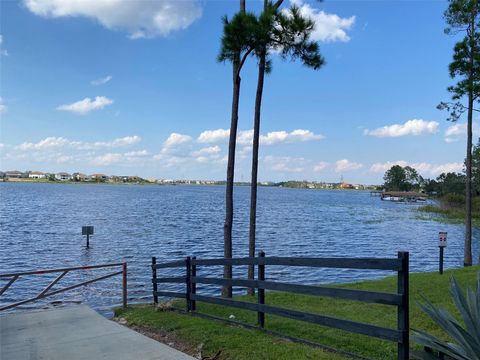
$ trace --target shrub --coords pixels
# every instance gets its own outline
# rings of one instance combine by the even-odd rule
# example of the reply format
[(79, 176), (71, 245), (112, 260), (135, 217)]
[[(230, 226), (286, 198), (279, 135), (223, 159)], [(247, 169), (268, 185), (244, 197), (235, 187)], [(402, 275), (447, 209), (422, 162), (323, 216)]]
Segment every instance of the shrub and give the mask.
[[(480, 271), (477, 275), (477, 280), (476, 289), (467, 288), (465, 295), (456, 281), (452, 276), (450, 286), (450, 292), (456, 307), (462, 318), (462, 322), (457, 321), (450, 313), (443, 308), (434, 305), (428, 301), (420, 305), (423, 311), (429, 315), (448, 335), (454, 342), (445, 341), (425, 332), (418, 330), (414, 330), (413, 340), (425, 347), (437, 352), (458, 360), (480, 360)], [(424, 351), (413, 354), (416, 359), (435, 359), (431, 352)]]

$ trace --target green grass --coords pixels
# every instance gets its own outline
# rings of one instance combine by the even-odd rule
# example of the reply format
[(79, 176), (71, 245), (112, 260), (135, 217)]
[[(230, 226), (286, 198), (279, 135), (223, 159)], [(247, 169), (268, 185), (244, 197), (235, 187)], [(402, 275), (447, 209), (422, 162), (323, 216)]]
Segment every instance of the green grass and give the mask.
[[(436, 205), (426, 205), (418, 208), (417, 209), (418, 212), (431, 214), (434, 216), (430, 216), (426, 219), (430, 220), (431, 219), (446, 223), (459, 224), (464, 223), (465, 219), (465, 210), (461, 207), (452, 206)], [(480, 212), (476, 211), (472, 211), (472, 222), (474, 226), (480, 226)]]
[[(196, 317), (171, 310), (159, 310), (150, 305), (142, 305), (117, 310), (116, 315), (125, 318), (129, 324), (168, 332), (193, 348), (203, 344), (203, 356), (210, 356), (222, 350), (220, 359), (345, 359), (345, 356), (330, 353), (305, 345), (289, 342), (256, 330), (251, 330), (217, 321)], [(267, 292), (266, 303), (272, 305), (394, 328), (397, 320), (396, 308), (391, 306), (372, 304), (328, 298), (277, 292)], [(376, 359), (396, 359), (396, 344), (361, 335), (353, 334), (303, 322), (266, 315), (266, 328), (273, 331), (323, 344)], [(424, 296), (434, 303), (443, 306), (457, 316), (448, 290), (450, 276), (454, 275), (462, 286), (474, 286), (476, 273), (480, 271), (480, 266), (445, 271), (444, 275), (433, 273), (411, 273), (410, 278), (410, 316), (411, 328), (422, 329), (441, 337), (445, 336), (438, 327), (419, 309), (418, 304)], [(234, 315), (236, 320), (255, 325), (256, 313), (237, 309), (197, 302), (197, 311), (225, 318)], [(396, 277), (388, 277), (380, 280), (360, 282), (341, 286), (352, 289), (392, 292), (396, 292)], [(243, 295), (239, 300), (254, 301), (256, 300)], [(174, 302), (174, 307), (183, 307), (183, 302)]]

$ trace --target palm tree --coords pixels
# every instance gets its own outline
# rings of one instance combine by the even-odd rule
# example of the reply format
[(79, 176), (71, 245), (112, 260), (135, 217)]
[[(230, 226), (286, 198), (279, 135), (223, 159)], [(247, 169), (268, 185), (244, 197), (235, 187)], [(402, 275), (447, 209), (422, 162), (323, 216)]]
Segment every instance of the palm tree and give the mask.
[[(269, 51), (276, 50), (284, 59), (289, 58), (293, 60), (299, 58), (307, 66), (317, 70), (324, 64), (324, 59), (320, 56), (318, 44), (310, 40), (310, 36), (315, 27), (313, 21), (301, 15), (298, 7), (292, 6), (286, 13), (278, 12), (283, 0), (279, 0), (274, 3), (264, 0), (264, 9), (257, 24), (255, 38), (256, 44), (252, 44), (258, 61), (258, 75), (254, 114), (254, 125), (252, 159), (249, 239), (249, 256), (254, 258), (256, 245), (256, 217), (259, 147), (261, 111), (265, 73), (271, 72), (271, 62), (268, 58)], [(248, 269), (248, 279), (254, 279), (254, 266), (250, 265)], [(254, 289), (249, 289), (249, 294), (254, 295)]]
[[(254, 15), (245, 13), (245, 0), (240, 0), (240, 11), (229, 21), (227, 17), (223, 18), (224, 26), (224, 33), (222, 39), (222, 45), (218, 60), (223, 62), (228, 61), (232, 63), (233, 73), (233, 88), (231, 118), (227, 169), (226, 190), (226, 210), (224, 226), (224, 259), (232, 258), (232, 238), (233, 216), (233, 193), (236, 143), (238, 122), (238, 113), (241, 81), (240, 72), (247, 58), (253, 50), (246, 44), (252, 42), (249, 39), (251, 32), (250, 28), (255, 19)], [(232, 278), (232, 267), (225, 264), (224, 271), (224, 278)], [(232, 292), (231, 287), (223, 287), (222, 294), (225, 297), (232, 297)]]

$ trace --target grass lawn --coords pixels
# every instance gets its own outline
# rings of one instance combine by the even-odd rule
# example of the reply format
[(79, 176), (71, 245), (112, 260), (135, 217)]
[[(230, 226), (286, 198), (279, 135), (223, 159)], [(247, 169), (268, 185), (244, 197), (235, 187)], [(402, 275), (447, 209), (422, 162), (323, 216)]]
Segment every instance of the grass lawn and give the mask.
[[(116, 316), (126, 319), (129, 325), (169, 334), (182, 341), (192, 351), (201, 346), (203, 356), (211, 356), (222, 350), (219, 359), (346, 359), (346, 356), (335, 354), (305, 345), (290, 342), (262, 332), (174, 311), (157, 309), (151, 305), (140, 305), (116, 310)], [(266, 304), (368, 323), (388, 327), (395, 328), (397, 319), (396, 307), (358, 302), (331, 298), (291, 294), (271, 291), (266, 293)], [(266, 314), (266, 328), (273, 331), (323, 344), (376, 359), (396, 359), (396, 344), (390, 342), (298, 321), (281, 318)], [(443, 276), (436, 273), (410, 273), (410, 328), (425, 330), (442, 337), (442, 332), (419, 308), (417, 304), (424, 296), (434, 303), (443, 306), (457, 316), (449, 292), (449, 278), (453, 275), (463, 287), (474, 286), (477, 274), (480, 270), (480, 266), (445, 271)], [(254, 325), (256, 321), (256, 312), (197, 302), (197, 311), (225, 318), (234, 315), (236, 320)], [(378, 280), (355, 283), (341, 286), (352, 289), (392, 292), (396, 292), (396, 276)], [(173, 302), (173, 307), (183, 308), (183, 302)], [(242, 296), (237, 299), (248, 301), (256, 301), (250, 297)]]

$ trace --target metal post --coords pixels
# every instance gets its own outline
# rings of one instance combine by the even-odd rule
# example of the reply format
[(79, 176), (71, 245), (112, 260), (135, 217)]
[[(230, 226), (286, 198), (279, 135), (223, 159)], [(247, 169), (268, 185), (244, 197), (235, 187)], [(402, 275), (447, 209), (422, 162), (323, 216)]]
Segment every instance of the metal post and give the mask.
[(191, 311), (191, 299), (190, 301), (191, 295), (190, 297), (191, 291), (191, 282), (190, 284), (191, 276), (191, 258), (187, 256), (186, 261), (186, 311), (189, 312)]
[(89, 235), (87, 232), (87, 240), (86, 247), (89, 248)]
[(397, 287), (398, 285), (397, 293), (401, 295), (402, 299), (401, 303), (398, 307), (397, 318), (397, 327), (401, 334), (401, 340), (398, 344), (398, 360), (409, 360), (409, 252), (398, 252), (398, 258), (400, 262), (400, 270), (398, 270), (398, 280)]
[(153, 296), (154, 304), (158, 304), (158, 298), (157, 294), (158, 288), (156, 280), (157, 280), (157, 269), (155, 268), (156, 262), (156, 257), (152, 257), (152, 276), (153, 292)]
[[(196, 264), (191, 264), (191, 275), (192, 277), (196, 277), (197, 275), (197, 268)], [(191, 284), (191, 294), (195, 295), (196, 293), (196, 281), (192, 281)], [(196, 300), (192, 299), (194, 300), (191, 300), (191, 311), (195, 311), (196, 309)], [(193, 259), (191, 260), (196, 260), (196, 256), (195, 256), (191, 258)]]
[(122, 282), (123, 288), (122, 286), (123, 291), (122, 295), (123, 303), (123, 308), (126, 308), (127, 306), (127, 263), (125, 262), (123, 262), (122, 267)]
[[(264, 264), (265, 253), (262, 251), (260, 251), (258, 257), (259, 255), (258, 274), (258, 280), (260, 281), (264, 281), (265, 279), (265, 262)], [(261, 311), (257, 311), (257, 319), (258, 323), (261, 328), (264, 328), (265, 324), (265, 313)], [(259, 286), (258, 291), (258, 304), (261, 305), (265, 304), (265, 290)]]
[(443, 274), (444, 256), (444, 248), (443, 246), (439, 246), (440, 251), (439, 268), (439, 273), (442, 274)]

